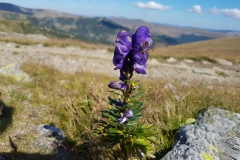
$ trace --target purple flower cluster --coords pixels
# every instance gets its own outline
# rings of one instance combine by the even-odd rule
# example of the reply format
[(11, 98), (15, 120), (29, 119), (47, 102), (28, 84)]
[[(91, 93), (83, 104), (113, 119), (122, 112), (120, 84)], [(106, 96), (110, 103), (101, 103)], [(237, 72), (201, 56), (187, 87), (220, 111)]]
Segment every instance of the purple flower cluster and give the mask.
[[(134, 71), (139, 74), (146, 74), (147, 62), (149, 53), (148, 52), (150, 48), (152, 45), (152, 40), (151, 35), (149, 29), (145, 26), (141, 26), (136, 30), (135, 34), (131, 35), (129, 32), (125, 31), (120, 31), (117, 36), (115, 44), (115, 47), (113, 59), (113, 63), (115, 66), (114, 70), (120, 69), (120, 77), (119, 79), (123, 82), (114, 81), (109, 84), (108, 87), (113, 89), (120, 90), (123, 92), (124, 96), (124, 104), (120, 99), (117, 105), (123, 107), (129, 97), (131, 93), (132, 86), (128, 82), (128, 80), (130, 80), (132, 76)], [(120, 118), (117, 118), (117, 121), (121, 124), (125, 123), (128, 119), (134, 117), (133, 109), (129, 108), (122, 113)]]
[(120, 80), (124, 81), (125, 80), (129, 78), (129, 75), (126, 74), (128, 74), (132, 75), (133, 70), (134, 70), (139, 74), (146, 74), (147, 61), (148, 57), (148, 52), (150, 48), (152, 45), (152, 40), (151, 35), (149, 29), (145, 26), (141, 26), (136, 30), (135, 34), (131, 35), (129, 32), (125, 31), (120, 31), (117, 36), (116, 41), (113, 60), (113, 64), (115, 65), (115, 69), (120, 69)]

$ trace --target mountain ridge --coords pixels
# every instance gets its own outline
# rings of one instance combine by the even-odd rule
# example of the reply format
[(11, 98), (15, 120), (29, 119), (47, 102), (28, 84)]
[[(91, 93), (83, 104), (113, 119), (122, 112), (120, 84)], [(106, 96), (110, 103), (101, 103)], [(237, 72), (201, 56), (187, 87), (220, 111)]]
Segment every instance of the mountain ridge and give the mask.
[(116, 34), (121, 30), (126, 30), (132, 33), (140, 26), (147, 26), (151, 30), (152, 36), (155, 42), (154, 46), (160, 46), (173, 45), (192, 42), (211, 39), (228, 37), (232, 35), (230, 35), (225, 33), (195, 28), (184, 28), (158, 24), (144, 21), (137, 19), (117, 18), (109, 17), (111, 18), (101, 17), (86, 17), (82, 16), (74, 15), (67, 13), (59, 12), (54, 10), (36, 9), (32, 9), (18, 6), (13, 4), (7, 3), (0, 3), (0, 19), (9, 20), (15, 20), (26, 21), (32, 25), (33, 27), (58, 32), (65, 34), (69, 34), (70, 37), (72, 37), (94, 43), (113, 44), (115, 40)]

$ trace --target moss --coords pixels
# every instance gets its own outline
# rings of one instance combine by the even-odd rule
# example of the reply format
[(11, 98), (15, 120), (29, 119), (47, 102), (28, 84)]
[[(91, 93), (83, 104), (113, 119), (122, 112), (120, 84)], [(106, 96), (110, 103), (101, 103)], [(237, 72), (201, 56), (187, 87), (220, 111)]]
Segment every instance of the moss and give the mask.
[(218, 150), (215, 146), (211, 145), (210, 146), (210, 150), (217, 152), (218, 152)]
[(211, 154), (204, 152), (201, 153), (201, 154), (204, 160), (214, 160), (214, 159)]

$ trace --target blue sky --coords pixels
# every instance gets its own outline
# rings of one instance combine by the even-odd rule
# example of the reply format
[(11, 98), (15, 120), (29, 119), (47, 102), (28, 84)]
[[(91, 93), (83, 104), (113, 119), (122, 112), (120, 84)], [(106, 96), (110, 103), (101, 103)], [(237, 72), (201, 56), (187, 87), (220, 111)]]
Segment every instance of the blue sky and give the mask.
[(5, 0), (5, 2), (14, 4), (19, 5), (23, 7), (32, 8), (51, 9), (59, 11), (64, 12), (80, 15), (94, 16), (117, 17), (123, 17), (131, 19), (141, 19), (146, 21), (167, 24), (194, 27), (212, 29), (219, 29), (240, 30), (240, 0), (157, 0), (153, 1), (149, 0), (38, 0)]

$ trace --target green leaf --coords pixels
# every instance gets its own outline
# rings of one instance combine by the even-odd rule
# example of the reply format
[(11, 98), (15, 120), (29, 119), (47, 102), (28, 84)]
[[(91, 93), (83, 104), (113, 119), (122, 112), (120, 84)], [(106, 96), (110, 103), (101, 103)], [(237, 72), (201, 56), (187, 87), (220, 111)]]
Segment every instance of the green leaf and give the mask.
[(140, 97), (145, 93), (138, 93), (134, 95), (130, 98), (132, 99), (135, 99)]
[(135, 143), (139, 145), (146, 146), (150, 145), (150, 143), (147, 139), (137, 138), (135, 142)]

